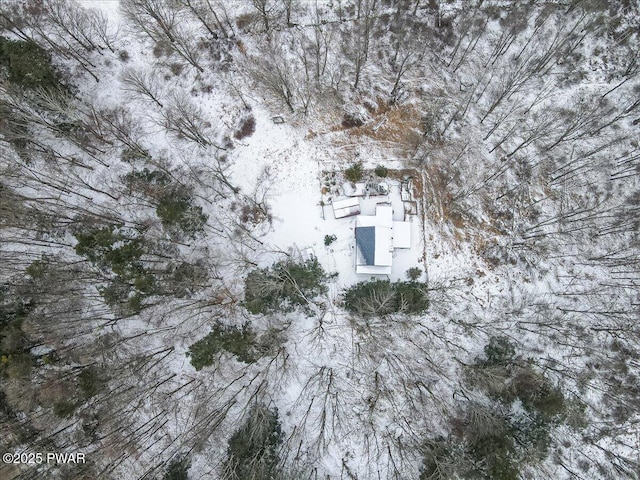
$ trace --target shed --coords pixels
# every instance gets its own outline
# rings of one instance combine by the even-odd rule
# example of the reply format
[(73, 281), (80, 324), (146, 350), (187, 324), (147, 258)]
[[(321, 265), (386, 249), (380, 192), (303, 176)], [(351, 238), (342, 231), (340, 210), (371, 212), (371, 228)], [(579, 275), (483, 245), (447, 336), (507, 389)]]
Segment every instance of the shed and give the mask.
[(337, 219), (360, 214), (360, 208), (359, 201), (357, 197), (351, 197), (345, 199), (339, 200), (332, 203), (334, 213), (334, 217)]

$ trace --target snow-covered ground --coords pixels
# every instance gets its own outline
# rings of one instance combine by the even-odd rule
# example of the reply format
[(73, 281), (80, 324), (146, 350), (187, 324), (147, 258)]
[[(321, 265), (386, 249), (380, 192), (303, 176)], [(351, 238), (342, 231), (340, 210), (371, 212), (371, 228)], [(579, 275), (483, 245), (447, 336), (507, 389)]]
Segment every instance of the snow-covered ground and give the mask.
[[(62, 425), (83, 440), (102, 401), (107, 412), (95, 445), (118, 478), (144, 478), (163, 470), (172, 457), (188, 451), (193, 459), (189, 478), (216, 479), (230, 439), (254, 402), (278, 409), (285, 442), (280, 452), (284, 464), (300, 468), (300, 478), (401, 479), (419, 477), (425, 439), (461, 436), (460, 409), (472, 402), (490, 404), (492, 398), (467, 384), (465, 370), (479, 358), (491, 336), (510, 338), (522, 359), (561, 387), (570, 406), (584, 406), (592, 423), (583, 428), (558, 427), (547, 459), (526, 474), (531, 478), (614, 478), (637, 452), (637, 360), (637, 196), (637, 78), (633, 61), (625, 64), (637, 18), (626, 14), (610, 27), (595, 1), (582, 14), (560, 2), (447, 2), (434, 14), (432, 2), (416, 2), (413, 16), (429, 34), (407, 46), (389, 24), (405, 2), (320, 2), (316, 12), (308, 2), (281, 2), (277, 10), (293, 4), (294, 23), (264, 35), (257, 2), (211, 2), (233, 39), (213, 38), (183, 9), (178, 23), (208, 40), (192, 48), (206, 69), (200, 73), (182, 57), (146, 37), (121, 15), (120, 1), (85, 1), (78, 3), (104, 12), (118, 38), (114, 50), (87, 51), (97, 83), (69, 56), (55, 58), (76, 81), (78, 118), (106, 138), (101, 151), (87, 151), (38, 124), (38, 140), (64, 154), (61, 166), (44, 154), (33, 164), (15, 156), (20, 175), (9, 168), (6, 181), (22, 195), (38, 228), (7, 230), (7, 249), (16, 265), (6, 283), (14, 285), (34, 259), (55, 254), (79, 270), (74, 303), (50, 301), (28, 327), (44, 336), (32, 354), (70, 353), (66, 364), (44, 366), (41, 373), (73, 377), (79, 369), (96, 362), (110, 373), (112, 391), (80, 406), (78, 416), (60, 420), (39, 405), (36, 415), (61, 445), (75, 442)], [(332, 199), (342, 198), (339, 179), (344, 170), (360, 160), (367, 172), (379, 165), (415, 171), (424, 187), (411, 221), (411, 248), (393, 251), (392, 281), (406, 279), (407, 268), (420, 267), (430, 295), (430, 309), (422, 315), (361, 318), (348, 314), (341, 305), (343, 290), (372, 276), (355, 274), (355, 216), (336, 219), (323, 191), (325, 172), (336, 172), (338, 188)], [(121, 318), (103, 302), (100, 292), (109, 274), (75, 254), (73, 230), (87, 215), (92, 222), (119, 223), (147, 235), (161, 252), (153, 261), (154, 271), (163, 272), (165, 259), (204, 265), (209, 278), (187, 297), (151, 296), (140, 314)], [(251, 316), (241, 304), (247, 271), (268, 266), (286, 256), (312, 252), (331, 278), (314, 311)], [(170, 173), (194, 192), (194, 200), (209, 218), (204, 233), (171, 242), (158, 219), (154, 199), (126, 191), (122, 177), (144, 165)], [(223, 351), (213, 365), (196, 372), (185, 353), (217, 323), (279, 334), (277, 352), (248, 365)], [(349, 42), (356, 8), (381, 7), (376, 15), (375, 50), (368, 58), (359, 89), (350, 84), (357, 42)], [(196, 143), (169, 129), (170, 112), (180, 100), (194, 110), (196, 126), (210, 135), (210, 142)], [(119, 160), (125, 148), (103, 119), (116, 117), (122, 120), (151, 157), (131, 163)], [(390, 202), (397, 220), (406, 219), (396, 180), (388, 196), (360, 198), (361, 213), (373, 216), (377, 202)], [(239, 225), (237, 206), (247, 199), (265, 203), (269, 216), (258, 225)], [(156, 99), (135, 91), (124, 80), (132, 71), (145, 73)], [(314, 71), (311, 46), (327, 53), (324, 77), (311, 81)], [(61, 338), (59, 328), (38, 321), (69, 316), (74, 334)], [(400, 69), (392, 56), (408, 60), (397, 99), (387, 100)], [(346, 111), (362, 114), (365, 124), (351, 129), (340, 124)], [(255, 132), (240, 139), (235, 136), (242, 118), (255, 118)], [(55, 234), (34, 214), (54, 211)], [(218, 165), (238, 192), (231, 192), (213, 173)], [(282, 67), (289, 92), (268, 74)], [(283, 101), (282, 93), (293, 95), (292, 113)], [(79, 168), (68, 162), (76, 156), (91, 168)], [(560, 46), (577, 46), (568, 61)], [(229, 50), (216, 57), (217, 41)], [(255, 72), (263, 60), (272, 70)], [(326, 235), (337, 239), (326, 247)]]
[[(333, 146), (323, 137), (308, 139), (300, 129), (286, 123), (278, 124), (273, 122), (269, 113), (257, 106), (252, 111), (256, 119), (256, 132), (248, 138), (243, 139), (233, 152), (231, 178), (247, 193), (256, 190), (256, 180), (266, 167), (269, 171), (268, 185), (262, 185), (268, 191), (266, 199), (272, 218), (272, 225), (261, 238), (273, 252), (302, 252), (310, 247), (327, 273), (338, 273), (338, 284), (342, 287), (347, 287), (359, 281), (369, 280), (370, 276), (355, 274), (355, 216), (335, 219), (331, 204), (324, 204), (321, 190), (323, 172), (331, 171), (338, 165), (348, 166), (342, 150)], [(411, 224), (411, 248), (394, 250), (391, 280), (406, 280), (406, 270), (412, 267), (422, 267), (423, 250), (420, 215), (411, 215), (406, 218)], [(401, 199), (399, 182), (392, 181), (389, 195), (358, 198), (362, 215), (374, 215), (377, 203), (390, 203), (394, 211), (394, 220), (405, 221), (405, 208)], [(336, 240), (325, 247), (325, 236), (336, 235)], [(267, 256), (262, 259), (268, 265), (272, 260)]]

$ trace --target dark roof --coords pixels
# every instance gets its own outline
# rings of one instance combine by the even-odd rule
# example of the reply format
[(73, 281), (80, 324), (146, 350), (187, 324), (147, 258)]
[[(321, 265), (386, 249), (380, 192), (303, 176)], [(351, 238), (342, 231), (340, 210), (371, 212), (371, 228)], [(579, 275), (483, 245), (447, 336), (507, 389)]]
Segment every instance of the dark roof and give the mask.
[(375, 265), (375, 227), (371, 226), (367, 227), (356, 227), (355, 231), (356, 241), (356, 245), (365, 261), (365, 265)]

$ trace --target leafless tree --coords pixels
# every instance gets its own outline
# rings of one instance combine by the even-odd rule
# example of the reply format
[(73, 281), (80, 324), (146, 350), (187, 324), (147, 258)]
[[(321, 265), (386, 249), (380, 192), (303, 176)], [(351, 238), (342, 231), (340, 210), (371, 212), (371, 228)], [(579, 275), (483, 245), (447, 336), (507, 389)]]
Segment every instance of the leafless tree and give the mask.
[(61, 40), (65, 38), (71, 40), (87, 51), (100, 50), (107, 48), (113, 52), (113, 43), (116, 39), (115, 32), (110, 31), (106, 18), (102, 13), (96, 10), (87, 10), (69, 0), (58, 1), (46, 0), (44, 4), (45, 17), (54, 30), (53, 36), (58, 36)]
[(155, 73), (148, 70), (137, 70), (132, 68), (126, 70), (123, 75), (122, 78), (125, 88), (132, 92), (147, 98), (161, 108), (165, 107), (164, 106), (160, 99), (162, 96), (162, 85)]
[(291, 113), (295, 113), (299, 98), (298, 76), (301, 72), (295, 72), (291, 62), (285, 60), (283, 53), (278, 46), (276, 42), (271, 42), (265, 55), (260, 59), (251, 59), (251, 63), (248, 67), (258, 81), (260, 81), (270, 93), (283, 102), (288, 108)]
[(262, 20), (265, 32), (269, 33), (273, 27), (274, 22), (276, 17), (276, 12), (277, 4), (275, 0), (251, 0), (252, 5), (259, 14)]
[(205, 114), (190, 98), (183, 94), (174, 94), (169, 103), (162, 113), (163, 125), (166, 129), (180, 139), (184, 139), (205, 148), (212, 146), (223, 151), (224, 148), (215, 144), (213, 138), (215, 134), (213, 130), (210, 122), (205, 119)]
[(165, 0), (125, 0), (119, 5), (125, 16), (138, 28), (150, 38), (157, 43), (162, 43), (167, 41), (171, 43), (175, 42), (175, 30), (180, 19), (180, 12)]
[(230, 34), (228, 30), (229, 27), (224, 24), (221, 19), (221, 15), (217, 10), (218, 7), (213, 4), (212, 0), (178, 0), (180, 5), (187, 9), (203, 26), (213, 38), (218, 38), (218, 36), (228, 37)]
[(126, 0), (120, 5), (127, 19), (132, 23), (136, 30), (142, 32), (157, 44), (166, 47), (175, 53), (200, 72), (205, 71), (202, 62), (202, 55), (199, 46), (197, 33), (189, 28), (184, 20), (184, 10), (175, 7), (169, 0)]
[(360, 83), (364, 69), (367, 63), (370, 52), (370, 44), (378, 6), (378, 0), (363, 0), (358, 2), (358, 19), (353, 25), (353, 31), (348, 32), (348, 55), (353, 65), (354, 76), (353, 81), (353, 88), (357, 89)]

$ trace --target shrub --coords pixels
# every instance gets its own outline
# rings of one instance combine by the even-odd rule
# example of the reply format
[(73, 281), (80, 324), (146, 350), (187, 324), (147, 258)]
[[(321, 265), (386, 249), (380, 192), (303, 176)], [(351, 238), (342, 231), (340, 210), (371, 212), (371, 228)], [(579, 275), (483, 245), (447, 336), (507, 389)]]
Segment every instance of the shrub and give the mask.
[(42, 260), (36, 260), (31, 263), (26, 269), (26, 274), (30, 276), (34, 280), (42, 279), (45, 275), (49, 269), (49, 261), (45, 258)]
[(354, 164), (348, 168), (344, 171), (344, 175), (345, 179), (353, 183), (360, 181), (363, 178), (364, 172), (361, 161)]
[(229, 480), (271, 480), (279, 477), (278, 472), (278, 467), (279, 460), (277, 450), (282, 441), (282, 433), (277, 411), (269, 409), (262, 405), (257, 405), (252, 408), (244, 425), (234, 433), (229, 442), (223, 477)]
[(325, 283), (327, 276), (317, 260), (313, 258), (301, 263), (296, 263), (290, 260), (279, 262), (268, 268), (255, 270), (249, 273), (245, 281), (245, 300), (244, 304), (248, 311), (255, 314), (262, 313), (268, 313), (276, 311), (289, 311), (298, 305), (306, 306), (312, 298), (326, 291)]
[(512, 342), (510, 342), (508, 338), (502, 336), (498, 337), (493, 336), (489, 339), (489, 343), (484, 347), (484, 351), (486, 358), (485, 365), (504, 365), (513, 363), (515, 352), (515, 347)]
[(122, 309), (122, 314), (131, 315), (141, 312), (142, 307), (142, 298), (156, 292), (156, 280), (153, 274), (147, 271), (140, 259), (144, 252), (144, 244), (142, 239), (129, 236), (116, 230), (114, 225), (76, 233), (75, 235), (78, 242), (75, 248), (77, 254), (85, 256), (93, 263), (105, 269), (109, 268), (116, 275), (107, 286), (99, 290), (107, 305)]
[(269, 211), (269, 207), (263, 202), (261, 203), (247, 200), (243, 202), (240, 208), (240, 220), (243, 224), (247, 224), (252, 226), (256, 226), (265, 221), (272, 222), (272, 217)]
[(98, 369), (92, 365), (83, 369), (81, 373), (78, 376), (78, 385), (85, 399), (91, 398), (99, 393), (104, 387), (104, 382)]
[(176, 62), (169, 64), (169, 67), (170, 70), (174, 76), (180, 76), (184, 69), (184, 64)]
[(181, 298), (190, 296), (193, 292), (202, 289), (208, 278), (206, 267), (198, 263), (194, 264), (183, 262), (178, 265), (173, 267), (168, 287), (173, 295)]
[(423, 459), (419, 480), (447, 479), (454, 478), (455, 471), (459, 471), (461, 465), (464, 461), (464, 450), (462, 445), (441, 437), (425, 441), (422, 447)]
[(342, 126), (345, 128), (350, 128), (359, 127), (365, 124), (360, 115), (353, 113), (346, 113), (343, 115)]
[(399, 282), (391, 283), (387, 280), (376, 280), (365, 282), (361, 282), (346, 290), (344, 297), (345, 308), (352, 313), (366, 317), (371, 316), (383, 316), (394, 313), (405, 313), (409, 314), (420, 313), (428, 308), (428, 297), (424, 284), (416, 282)]
[(532, 415), (519, 415), (512, 419), (511, 424), (513, 428), (513, 434), (516, 441), (524, 450), (523, 457), (527, 457), (532, 460), (543, 460), (547, 455), (551, 443), (549, 423), (536, 414)]
[(27, 301), (19, 297), (11, 288), (4, 284), (0, 284), (0, 374), (11, 379), (29, 379), (34, 362), (34, 358), (28, 351), (33, 344), (25, 334), (22, 328), (23, 323), (31, 311), (36, 307), (32, 301)]
[(324, 240), (324, 245), (327, 246), (331, 245), (337, 239), (336, 235), (332, 235), (334, 234), (330, 235), (325, 235)]
[(546, 420), (551, 420), (561, 415), (564, 411), (565, 406), (564, 401), (564, 397), (560, 389), (552, 385), (548, 379), (529, 368), (522, 368), (514, 377), (511, 382), (512, 389), (517, 397), (521, 400), (523, 407), (529, 411), (539, 414)]
[(76, 404), (68, 401), (61, 401), (55, 403), (53, 407), (53, 413), (57, 416), (61, 418), (67, 418), (72, 415), (76, 408)]
[(375, 168), (374, 172), (376, 176), (382, 178), (386, 178), (388, 175), (388, 170), (385, 166), (379, 165)]
[(124, 182), (132, 190), (140, 191), (145, 194), (153, 197), (157, 195), (161, 192), (163, 187), (171, 183), (171, 179), (167, 173), (159, 170), (150, 170), (147, 168), (140, 170), (134, 170), (124, 176)]
[(24, 334), (21, 328), (22, 322), (22, 318), (5, 326), (3, 324), (0, 333), (0, 354), (13, 354), (22, 352), (28, 349), (30, 344)]
[(416, 314), (425, 311), (428, 307), (428, 296), (424, 284), (411, 281), (409, 282), (397, 282), (393, 284), (395, 288), (396, 296), (398, 305), (396, 310), (399, 312), (411, 314)]
[(148, 161), (151, 157), (147, 151), (141, 151), (138, 149), (125, 148), (122, 152), (120, 158), (122, 162), (129, 163), (133, 163), (137, 161)]
[(510, 434), (501, 433), (490, 435), (471, 445), (470, 452), (475, 459), (478, 465), (484, 465), (479, 469), (481, 478), (489, 478), (493, 480), (511, 480), (519, 478), (519, 470), (517, 462), (513, 459), (514, 439)]
[(202, 208), (193, 204), (193, 200), (183, 189), (173, 189), (161, 198), (156, 209), (156, 214), (160, 219), (164, 228), (172, 234), (177, 234), (179, 231), (195, 239), (195, 234), (202, 231), (208, 217), (202, 212)]
[(536, 410), (547, 420), (556, 419), (564, 415), (566, 404), (564, 396), (561, 389), (557, 386), (553, 386), (546, 382), (538, 392), (536, 396), (530, 400), (532, 407)]
[(471, 478), (484, 478), (509, 480), (518, 478), (519, 464), (522, 460), (523, 452), (516, 441), (514, 428), (510, 421), (510, 417), (500, 410), (477, 403), (471, 403), (466, 405), (463, 421), (464, 429), (461, 433), (464, 441), (466, 451), (471, 459), (472, 470), (475, 474)]
[(51, 58), (47, 52), (32, 41), (12, 40), (0, 36), (0, 65), (6, 69), (9, 81), (29, 89), (41, 88), (60, 88), (59, 78), (51, 62)]
[(188, 471), (191, 465), (189, 460), (187, 456), (182, 456), (173, 460), (169, 465), (163, 477), (163, 480), (188, 480)]
[(253, 13), (245, 13), (240, 15), (236, 19), (236, 24), (241, 31), (245, 32), (245, 33), (249, 31), (251, 26), (257, 21), (257, 15)]
[(219, 325), (215, 325), (212, 330), (207, 336), (190, 346), (187, 355), (191, 358), (191, 363), (197, 371), (204, 367), (212, 365), (216, 356), (222, 351), (226, 351), (233, 354), (241, 361), (245, 363), (253, 363), (259, 358), (256, 351), (256, 334), (245, 325), (241, 329)]
[(411, 267), (406, 271), (406, 275), (409, 280), (412, 281), (417, 281), (420, 277), (422, 274), (422, 270), (418, 267)]
[(14, 380), (23, 379), (29, 379), (30, 377), (34, 362), (33, 358), (29, 353), (18, 352), (13, 354), (2, 354), (0, 357), (0, 365), (4, 374), (10, 379)]
[(234, 133), (234, 138), (240, 140), (247, 137), (251, 136), (255, 132), (255, 128), (256, 124), (254, 116), (250, 116), (244, 120), (241, 125), (239, 130)]

